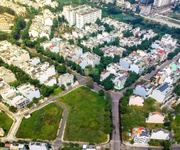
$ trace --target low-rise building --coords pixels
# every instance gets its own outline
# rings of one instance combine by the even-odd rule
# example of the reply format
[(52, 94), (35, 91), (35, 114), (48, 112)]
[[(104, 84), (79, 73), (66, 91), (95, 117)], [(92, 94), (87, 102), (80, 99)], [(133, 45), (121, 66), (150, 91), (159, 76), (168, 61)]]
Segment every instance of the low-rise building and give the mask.
[(60, 44), (59, 55), (64, 57), (65, 59), (72, 60), (70, 61), (76, 62), (83, 53), (83, 52), (82, 48), (74, 44), (72, 45), (71, 46), (69, 42), (61, 42)]
[(59, 53), (59, 48), (60, 50), (59, 43), (63, 40), (59, 38), (54, 38), (52, 39), (50, 40), (52, 41), (49, 41), (41, 43), (41, 47), (42, 45), (45, 51), (47, 49), (50, 50), (51, 52), (58, 53)]
[(121, 47), (111, 46), (106, 46), (100, 49), (102, 52), (103, 52), (105, 57), (110, 57), (114, 58), (115, 55), (117, 55), (121, 57), (122, 57), (122, 55), (125, 50), (125, 49)]
[(47, 143), (37, 142), (33, 142), (29, 143), (29, 149), (32, 150), (49, 150), (48, 145)]
[(32, 98), (40, 98), (41, 94), (40, 96), (40, 92), (38, 88), (39, 87), (34, 87), (34, 86), (28, 83), (27, 84), (23, 84), (18, 86), (17, 89), (19, 92), (31, 101), (34, 99)]
[(27, 150), (26, 146), (24, 144), (12, 143), (14, 144), (10, 144), (10, 150)]
[(171, 94), (174, 88), (174, 86), (169, 84), (165, 82), (165, 83), (162, 84), (152, 91), (152, 94), (149, 96), (155, 99), (156, 101), (157, 99), (157, 102), (161, 103), (165, 101), (167, 98), (168, 100), (168, 98)]
[(106, 79), (110, 74), (113, 74), (114, 75), (112, 79), (111, 77), (112, 82), (114, 83), (114, 87), (116, 90), (120, 90), (120, 89), (124, 88), (124, 85), (129, 75), (127, 71), (123, 70), (119, 63), (113, 63), (109, 64), (106, 68), (106, 71), (103, 71), (100, 76), (100, 81), (102, 81)]
[(149, 131), (144, 127), (139, 127), (137, 128), (133, 128), (132, 130), (131, 137), (134, 141), (134, 143), (138, 143), (147, 144), (148, 143), (150, 139), (149, 135)]
[(51, 27), (53, 24), (53, 20), (55, 17), (53, 13), (48, 9), (44, 9), (42, 13), (42, 15), (36, 15), (34, 19), (33, 18), (32, 23), (29, 30), (29, 36), (34, 39), (38, 38), (45, 37), (46, 37), (48, 40), (51, 33)]
[(0, 30), (6, 32), (11, 32), (11, 28), (14, 24), (13, 21), (14, 23), (15, 16), (12, 15), (8, 13), (2, 13), (4, 14), (0, 14)]
[(118, 74), (114, 74), (116, 75), (111, 79), (114, 84), (114, 88), (117, 90), (119, 90), (123, 89), (129, 74), (127, 74), (129, 73), (123, 70), (119, 73)]
[(152, 139), (161, 140), (169, 140), (170, 138), (170, 132), (166, 130), (159, 128), (161, 129), (155, 129), (151, 131), (151, 134), (150, 138)]
[(2, 78), (5, 82), (10, 83), (16, 81), (16, 78), (13, 72), (10, 70), (4, 67), (0, 67), (0, 78)]
[(101, 71), (100, 80), (101, 81), (102, 81), (106, 79), (108, 77), (110, 76), (108, 75), (112, 74), (108, 71), (103, 71), (102, 73)]
[(11, 88), (9, 91), (9, 89), (5, 91), (5, 89), (2, 93), (1, 91), (1, 96), (4, 102), (10, 105), (11, 106), (17, 107), (19, 109), (25, 108), (30, 101), (30, 100), (25, 97), (18, 91), (14, 88)]
[(83, 145), (83, 149), (81, 150), (97, 150), (95, 145)]
[(154, 81), (156, 85), (162, 84), (166, 82), (166, 83), (171, 84), (173, 84), (177, 82), (180, 78), (180, 64), (177, 60), (177, 62), (174, 62), (164, 68), (157, 73), (155, 77), (155, 81)]
[(164, 123), (165, 115), (159, 112), (153, 112), (149, 113), (148, 119), (147, 117), (146, 119), (146, 123), (158, 123), (163, 124)]
[(130, 97), (129, 101), (129, 105), (143, 106), (144, 104), (144, 99), (143, 98), (139, 96), (134, 96), (134, 95)]
[(74, 83), (74, 75), (67, 73), (62, 75), (58, 78), (58, 82), (59, 86), (63, 85), (67, 88), (69, 86), (73, 85)]
[(139, 50), (137, 52), (135, 51), (133, 52), (128, 56), (124, 58), (120, 59), (120, 64), (124, 70), (129, 71), (127, 70), (132, 71), (133, 71), (138, 74), (141, 74), (144, 70), (147, 67), (146, 62), (148, 58), (148, 54), (146, 52)]
[(133, 92), (136, 96), (137, 95), (144, 97), (142, 98), (146, 98), (152, 93), (154, 86), (154, 85), (148, 82), (143, 82), (145, 83), (141, 83), (136, 86)]
[(100, 62), (100, 58), (101, 60), (100, 56), (96, 55), (98, 54), (89, 53), (91, 52), (87, 52), (83, 54), (82, 54), (80, 59), (78, 61), (81, 68), (83, 69), (87, 66), (90, 66), (95, 67), (96, 64), (97, 66)]
[(23, 63), (31, 59), (30, 58), (29, 52), (16, 45), (14, 45), (7, 41), (1, 41), (0, 44), (0, 54), (1, 52), (0, 58), (6, 63), (10, 65), (12, 64), (16, 66), (17, 66), (21, 63)]
[(0, 2), (0, 6), (6, 7), (10, 8), (15, 11), (18, 16), (25, 16), (27, 14), (26, 7), (25, 7), (13, 2), (14, 1), (1, 0)]

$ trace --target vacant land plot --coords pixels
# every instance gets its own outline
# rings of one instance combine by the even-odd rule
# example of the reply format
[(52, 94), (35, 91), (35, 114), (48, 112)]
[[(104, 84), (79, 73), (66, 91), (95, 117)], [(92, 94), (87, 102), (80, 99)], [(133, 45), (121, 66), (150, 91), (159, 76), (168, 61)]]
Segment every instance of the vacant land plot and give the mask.
[(1, 111), (0, 114), (0, 128), (3, 128), (4, 132), (5, 130), (5, 135), (7, 135), (11, 126), (13, 122), (14, 121), (10, 118), (9, 117), (5, 112)]
[(62, 108), (57, 105), (58, 104), (52, 103), (48, 105), (41, 109), (36, 111), (37, 112), (32, 113), (31, 118), (25, 119), (25, 118), (23, 119), (19, 129), (16, 136), (19, 138), (28, 138), (35, 139), (50, 140), (54, 140), (56, 137), (57, 132), (62, 115)]
[(105, 119), (105, 109), (104, 111), (106, 101), (103, 97), (99, 96), (98, 95), (98, 94), (85, 87), (81, 87), (77, 89), (59, 99), (58, 100), (64, 103), (68, 108), (69, 112), (67, 120), (64, 138), (64, 140), (73, 141), (82, 141), (86, 142), (99, 143), (104, 142), (107, 140), (107, 136), (104, 132), (104, 126), (106, 125), (105, 121), (110, 121), (110, 119)]

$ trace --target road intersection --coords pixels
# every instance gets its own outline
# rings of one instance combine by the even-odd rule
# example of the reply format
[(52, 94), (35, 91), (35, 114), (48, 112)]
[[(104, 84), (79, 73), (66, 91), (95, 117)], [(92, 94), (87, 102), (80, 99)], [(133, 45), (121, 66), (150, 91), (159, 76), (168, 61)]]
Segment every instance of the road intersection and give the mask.
[[(21, 121), (25, 114), (29, 113), (29, 114), (47, 105), (52, 102), (56, 102), (59, 106), (63, 108), (63, 115), (60, 126), (57, 136), (57, 139), (51, 143), (55, 149), (55, 150), (62, 146), (63, 142), (63, 135), (66, 123), (66, 119), (68, 114), (68, 110), (64, 104), (56, 100), (57, 98), (62, 96), (75, 89), (82, 85), (86, 85), (86, 84), (90, 78), (89, 77), (85, 77), (81, 75), (76, 72), (72, 71), (73, 74), (76, 75), (79, 85), (75, 85), (77, 86), (71, 88), (66, 91), (61, 92), (59, 95), (55, 96), (51, 96), (46, 100), (41, 103), (40, 103), (35, 107), (23, 112), (15, 114), (11, 113), (7, 108), (7, 107), (0, 103), (0, 109), (4, 111), (12, 118), (13, 118), (14, 122), (7, 136), (8, 137), (1, 138), (0, 140), (3, 141), (15, 141), (20, 140), (15, 137), (16, 133), (21, 122)], [(123, 97), (126, 90), (130, 88), (134, 88), (136, 84), (139, 80), (148, 80), (158, 72), (158, 71), (174, 61), (177, 61), (180, 57), (180, 52), (179, 54), (175, 56), (172, 60), (168, 60), (166, 61), (153, 71), (150, 73), (142, 77), (129, 87), (127, 87), (120, 91), (110, 91), (112, 102), (112, 111), (111, 109), (112, 115), (113, 129), (111, 137), (110, 142), (105, 144), (99, 145), (102, 147), (111, 147), (111, 150), (131, 150), (139, 149), (137, 150), (149, 149), (146, 147), (137, 147), (127, 146), (122, 143), (123, 142), (121, 136), (121, 114), (119, 114), (119, 102), (122, 97)], [(94, 83), (93, 90), (97, 91), (97, 92), (102, 89), (104, 90), (103, 87), (98, 85), (99, 84)], [(174, 149), (180, 148), (180, 147), (174, 145)], [(151, 148), (154, 149), (161, 149), (159, 148)], [(82, 144), (84, 143), (80, 143), (78, 144)]]

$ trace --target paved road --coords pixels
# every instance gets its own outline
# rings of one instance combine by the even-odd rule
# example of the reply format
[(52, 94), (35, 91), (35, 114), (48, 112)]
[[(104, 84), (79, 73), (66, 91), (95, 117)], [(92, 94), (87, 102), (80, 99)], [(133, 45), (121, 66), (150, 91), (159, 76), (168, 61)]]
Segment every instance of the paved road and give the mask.
[(58, 150), (59, 147), (61, 147), (63, 142), (62, 143), (63, 139), (63, 134), (65, 133), (63, 133), (65, 129), (65, 126), (68, 113), (68, 110), (66, 106), (58, 101), (55, 102), (59, 105), (59, 106), (63, 108), (63, 113), (61, 122), (59, 131), (58, 136), (56, 140), (53, 144), (53, 148), (54, 146), (55, 150)]
[[(130, 87), (128, 87), (120, 91), (114, 92), (116, 91), (111, 91), (112, 105), (112, 115), (113, 129), (112, 136), (110, 144), (111, 144), (111, 149), (114, 150), (125, 150), (125, 149), (129, 150), (133, 149), (131, 150), (139, 149), (137, 150), (149, 149), (145, 147), (142, 148), (138, 147), (132, 147), (126, 146), (121, 143), (121, 134), (119, 130), (120, 129), (120, 125), (119, 118), (121, 118), (121, 116), (119, 116), (119, 101), (121, 97), (123, 97), (124, 94), (126, 90), (130, 88), (134, 88), (136, 83), (135, 83)], [(29, 110), (23, 113), (24, 114), (28, 112), (31, 113), (43, 107), (51, 102), (55, 102), (54, 101), (64, 109), (62, 121), (61, 119), (61, 125), (59, 130), (58, 137), (56, 141), (52, 143), (56, 150), (57, 149), (62, 146), (62, 142), (63, 134), (65, 128), (66, 118), (68, 114), (68, 111), (66, 107), (61, 103), (56, 101), (56, 98), (60, 97), (66, 94), (70, 91), (74, 89), (75, 88), (72, 88), (67, 91), (65, 91), (54, 97), (49, 97), (48, 100), (42, 103), (37, 105), (36, 107)], [(179, 54), (172, 59), (174, 60), (168, 60), (161, 65), (154, 71), (149, 74), (145, 75), (142, 79), (148, 80), (158, 72), (158, 71), (174, 61), (176, 61), (179, 57), (180, 59), (180, 54)], [(85, 85), (90, 78), (88, 77), (81, 76), (81, 75), (73, 71), (73, 74), (75, 74), (80, 84)], [(94, 84), (94, 90), (97, 91), (98, 91), (103, 88), (95, 83)], [(18, 127), (18, 126), (16, 126), (16, 130), (14, 128), (13, 133), (14, 136), (16, 131)], [(109, 146), (109, 144), (104, 144), (106, 145), (100, 145), (105, 147), (108, 146)], [(172, 149), (178, 149), (179, 147), (178, 148), (177, 146)], [(12, 114), (11, 114), (12, 116), (14, 115)]]
[(180, 52), (179, 54), (175, 56), (172, 60), (168, 60), (163, 63), (157, 68), (155, 68), (157, 69), (151, 72), (152, 73), (146, 74), (143, 78), (143, 79), (148, 80), (153, 76), (160, 70), (164, 68), (166, 66), (172, 63), (173, 62), (177, 61), (180, 57)]

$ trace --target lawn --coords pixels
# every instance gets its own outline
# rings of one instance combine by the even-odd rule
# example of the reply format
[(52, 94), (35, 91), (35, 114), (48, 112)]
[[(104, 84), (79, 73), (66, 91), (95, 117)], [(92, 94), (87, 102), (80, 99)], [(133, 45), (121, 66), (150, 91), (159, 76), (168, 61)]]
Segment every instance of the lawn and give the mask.
[(58, 104), (52, 103), (40, 109), (31, 114), (31, 117), (27, 119), (23, 119), (18, 131), (16, 135), (16, 137), (21, 138), (40, 139), (43, 140), (55, 140), (57, 133), (57, 132), (62, 115), (62, 108), (57, 105)]
[(81, 87), (64, 96), (58, 99), (60, 101), (64, 103), (68, 108), (69, 112), (67, 120), (64, 138), (64, 140), (73, 141), (80, 141), (94, 143), (101, 143), (106, 141), (107, 139), (107, 134), (104, 133), (105, 129), (104, 128), (106, 125), (105, 121), (110, 121), (110, 117), (109, 119), (105, 118), (105, 110), (106, 100), (95, 92), (94, 92), (89, 89), (85, 87)]
[(7, 135), (11, 126), (13, 122), (13, 121), (5, 112), (1, 111), (0, 114), (0, 128), (3, 128), (4, 132), (5, 130), (5, 135)]

